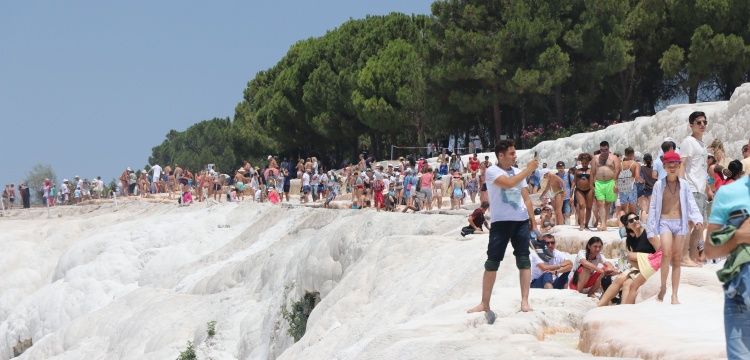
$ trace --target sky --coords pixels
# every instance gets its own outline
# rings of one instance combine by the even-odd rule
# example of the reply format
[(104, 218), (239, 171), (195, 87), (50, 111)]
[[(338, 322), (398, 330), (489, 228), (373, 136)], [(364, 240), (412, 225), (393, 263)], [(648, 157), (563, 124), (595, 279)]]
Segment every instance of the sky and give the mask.
[(129, 1), (125, 2), (81, 1), (50, 2), (18, 1), (0, 2), (0, 160), (0, 184), (19, 183), (37, 163), (52, 165), (59, 181), (64, 178), (101, 176), (106, 182), (118, 176), (125, 167), (141, 168), (146, 165), (152, 148), (161, 143), (169, 129), (183, 130), (197, 122), (217, 117), (232, 117), (248, 81), (258, 72), (274, 65), (296, 41), (321, 35), (348, 20), (395, 12), (428, 14), (431, 0), (328, 0), (322, 1)]

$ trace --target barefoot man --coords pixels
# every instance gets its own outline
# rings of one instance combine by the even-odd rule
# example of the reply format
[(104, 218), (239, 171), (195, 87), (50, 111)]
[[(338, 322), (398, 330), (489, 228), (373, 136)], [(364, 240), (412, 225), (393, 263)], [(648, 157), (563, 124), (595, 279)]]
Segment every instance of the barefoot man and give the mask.
[(503, 259), (509, 240), (513, 246), (516, 265), (519, 270), (519, 277), (521, 292), (521, 311), (527, 312), (532, 310), (528, 301), (531, 278), (529, 250), (530, 231), (536, 227), (533, 212), (527, 186), (525, 179), (539, 166), (536, 159), (529, 162), (523, 171), (512, 166), (516, 160), (516, 152), (513, 140), (500, 140), (494, 149), (499, 163), (487, 169), (486, 179), (490, 200), (491, 223), (488, 247), (482, 286), (482, 298), (480, 304), (468, 310), (469, 313), (484, 311), (489, 324), (494, 323), (495, 315), (490, 308), (490, 299), (500, 263)]
[(598, 219), (599, 223), (598, 228), (599, 231), (606, 231), (608, 215), (610, 209), (612, 205), (617, 199), (617, 188), (614, 180), (618, 177), (620, 170), (620, 161), (618, 157), (610, 153), (609, 145), (607, 141), (600, 142), (600, 154), (594, 156), (592, 163), (592, 171), (595, 182), (595, 188), (594, 193), (598, 208)]

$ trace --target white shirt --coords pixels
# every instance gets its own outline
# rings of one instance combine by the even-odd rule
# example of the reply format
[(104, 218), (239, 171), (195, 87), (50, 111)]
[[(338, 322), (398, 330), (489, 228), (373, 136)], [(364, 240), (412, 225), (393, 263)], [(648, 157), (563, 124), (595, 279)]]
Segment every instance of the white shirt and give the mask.
[(309, 186), (310, 184), (310, 175), (306, 172), (304, 172), (302, 178), (302, 182), (303, 186)]
[(689, 184), (691, 192), (705, 194), (707, 179), (707, 158), (708, 154), (705, 144), (692, 136), (688, 136), (680, 145), (680, 155), (685, 163), (685, 177)]
[(153, 172), (153, 176), (152, 181), (159, 181), (162, 172), (162, 168), (157, 164), (152, 167)]
[(486, 169), (486, 179), (490, 201), (491, 219), (492, 222), (501, 221), (524, 221), (529, 220), (528, 212), (522, 196), (522, 190), (526, 188), (527, 184), (525, 179), (522, 180), (512, 188), (504, 189), (495, 184), (495, 179), (502, 176), (510, 177), (521, 172), (518, 168), (513, 167), (508, 171), (502, 169), (496, 165)]
[(541, 264), (554, 265), (561, 265), (565, 260), (569, 260), (569, 254), (560, 251), (555, 249), (553, 253), (553, 258), (549, 262), (545, 263), (538, 255), (535, 251), (530, 251), (531, 268), (532, 280), (540, 277), (543, 275), (544, 271), (537, 266)]

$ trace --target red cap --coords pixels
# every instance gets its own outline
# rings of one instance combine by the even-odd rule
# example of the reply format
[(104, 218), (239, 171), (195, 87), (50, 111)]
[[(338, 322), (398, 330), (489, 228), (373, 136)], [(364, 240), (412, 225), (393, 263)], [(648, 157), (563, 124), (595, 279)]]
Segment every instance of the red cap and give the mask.
[(677, 153), (673, 151), (669, 151), (663, 155), (663, 163), (674, 162), (681, 162), (681, 158), (680, 157)]

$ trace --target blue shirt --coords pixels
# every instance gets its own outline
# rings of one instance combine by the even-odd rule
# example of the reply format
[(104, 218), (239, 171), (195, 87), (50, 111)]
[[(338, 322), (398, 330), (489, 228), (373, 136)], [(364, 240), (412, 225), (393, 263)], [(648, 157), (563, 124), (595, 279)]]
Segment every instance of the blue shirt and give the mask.
[(709, 224), (726, 225), (729, 218), (730, 213), (739, 209), (745, 209), (750, 213), (750, 191), (749, 176), (745, 176), (728, 185), (723, 185), (716, 194), (713, 201), (710, 215), (708, 220)]

